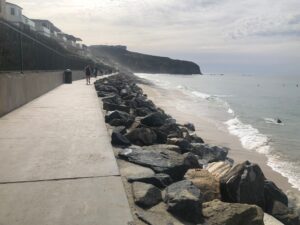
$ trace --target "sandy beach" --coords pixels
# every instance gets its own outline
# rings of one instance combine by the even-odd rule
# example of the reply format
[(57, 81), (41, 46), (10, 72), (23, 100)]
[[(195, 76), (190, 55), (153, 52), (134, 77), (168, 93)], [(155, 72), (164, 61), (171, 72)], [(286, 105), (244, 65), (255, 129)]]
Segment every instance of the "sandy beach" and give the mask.
[(258, 164), (261, 168), (268, 179), (276, 183), (278, 187), (285, 191), (291, 191), (300, 197), (300, 191), (292, 187), (287, 178), (284, 177), (280, 174), (272, 170), (267, 164), (267, 157), (256, 152), (247, 150), (243, 148), (238, 138), (228, 133), (227, 129), (220, 129), (214, 121), (209, 118), (199, 114), (197, 111), (202, 109), (195, 108), (192, 101), (190, 107), (187, 107), (186, 101), (183, 107), (183, 102), (184, 100), (188, 101), (188, 96), (184, 96), (183, 92), (171, 90), (173, 91), (166, 90), (154, 85), (143, 85), (139, 85), (144, 91), (144, 93), (148, 95), (148, 98), (155, 102), (155, 104), (163, 109), (180, 123), (192, 122), (195, 125), (197, 134), (203, 138), (206, 143), (216, 145), (224, 146), (230, 148), (229, 157), (234, 159), (235, 163), (239, 163), (247, 160)]

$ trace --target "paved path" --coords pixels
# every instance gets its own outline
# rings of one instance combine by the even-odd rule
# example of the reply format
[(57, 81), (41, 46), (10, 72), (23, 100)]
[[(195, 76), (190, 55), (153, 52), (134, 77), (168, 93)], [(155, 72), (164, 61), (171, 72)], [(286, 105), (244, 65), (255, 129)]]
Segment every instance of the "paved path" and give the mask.
[(63, 85), (5, 116), (0, 119), (0, 225), (125, 225), (132, 220), (127, 199), (116, 162), (97, 96), (93, 85), (87, 86), (84, 80), (74, 82), (70, 85)]

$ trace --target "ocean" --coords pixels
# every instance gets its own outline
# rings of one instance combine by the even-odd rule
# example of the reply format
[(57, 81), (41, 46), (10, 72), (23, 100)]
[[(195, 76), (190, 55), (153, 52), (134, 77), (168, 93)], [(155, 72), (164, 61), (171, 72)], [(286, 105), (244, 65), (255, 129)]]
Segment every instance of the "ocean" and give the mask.
[[(274, 171), (278, 172), (288, 179), (290, 184), (295, 188), (300, 190), (300, 76), (294, 76), (284, 75), (280, 76), (254, 75), (179, 75), (157, 74), (144, 74), (138, 73), (137, 76), (147, 79), (162, 88), (169, 91), (178, 90), (188, 97), (190, 101), (179, 101), (178, 107), (189, 108), (192, 103), (202, 108), (197, 113), (214, 121), (220, 129), (224, 129), (227, 132), (238, 137), (245, 151), (254, 151), (266, 155), (268, 159), (268, 164)], [(281, 123), (276, 122), (280, 119)]]

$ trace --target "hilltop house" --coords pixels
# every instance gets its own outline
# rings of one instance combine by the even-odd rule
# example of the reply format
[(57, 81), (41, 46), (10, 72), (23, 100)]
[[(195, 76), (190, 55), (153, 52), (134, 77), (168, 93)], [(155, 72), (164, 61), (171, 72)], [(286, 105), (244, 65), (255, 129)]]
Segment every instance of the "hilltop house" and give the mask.
[(22, 15), (22, 20), (24, 25), (28, 27), (29, 27), (30, 30), (36, 31), (36, 27), (35, 22), (30, 19), (24, 15)]
[(17, 5), (12, 3), (6, 2), (5, 7), (5, 15), (4, 19), (5, 19), (14, 24), (18, 26), (20, 26), (23, 22), (22, 13), (22, 9), (21, 7)]
[(61, 30), (55, 26), (54, 25), (54, 24), (47, 20), (34, 19), (33, 21), (35, 24), (37, 32), (41, 33), (43, 35), (48, 37), (57, 38), (58, 36), (58, 32), (61, 32)]
[(0, 18), (3, 18), (4, 20), (6, 13), (6, 0), (0, 0)]

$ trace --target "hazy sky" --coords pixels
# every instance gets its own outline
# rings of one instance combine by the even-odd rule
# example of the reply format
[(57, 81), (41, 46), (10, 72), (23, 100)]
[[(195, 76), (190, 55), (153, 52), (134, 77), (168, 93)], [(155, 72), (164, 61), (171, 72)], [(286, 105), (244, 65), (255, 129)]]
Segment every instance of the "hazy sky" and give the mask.
[(192, 60), (198, 63), (204, 72), (234, 73), (253, 74), (257, 73), (276, 74), (300, 74), (300, 24), (300, 0), (84, 0), (54, 0), (50, 1), (40, 0), (10, 0), (24, 8), (23, 13), (31, 18), (48, 19), (65, 32), (82, 38), (86, 44), (120, 44), (127, 45), (130, 50), (182, 59)]

